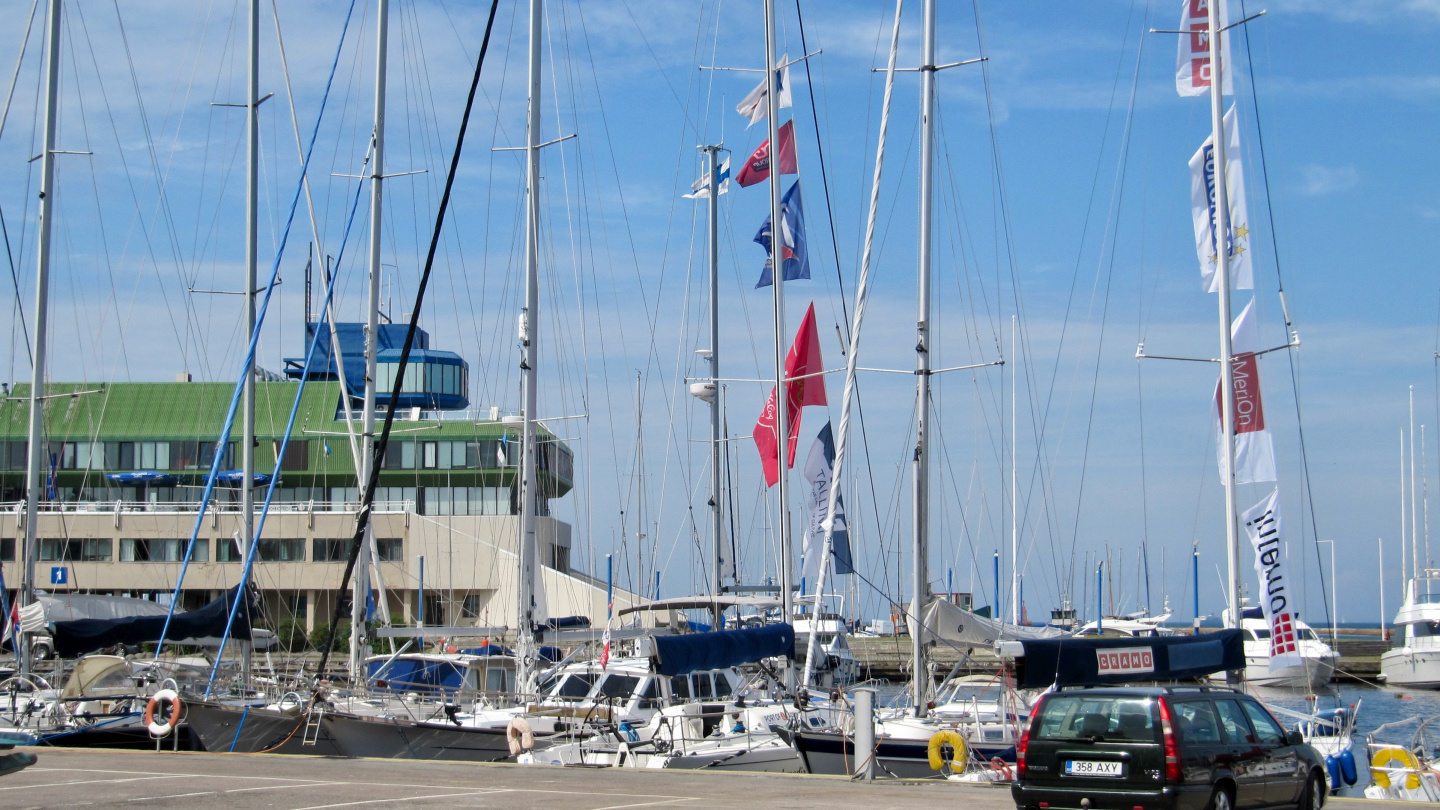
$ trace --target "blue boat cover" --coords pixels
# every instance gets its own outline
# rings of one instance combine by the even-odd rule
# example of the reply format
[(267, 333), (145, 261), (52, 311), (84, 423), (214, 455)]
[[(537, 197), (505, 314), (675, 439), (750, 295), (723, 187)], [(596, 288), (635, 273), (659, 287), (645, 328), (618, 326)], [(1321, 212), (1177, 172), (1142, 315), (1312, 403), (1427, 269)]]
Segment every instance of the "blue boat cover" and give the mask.
[(455, 691), (463, 687), (466, 670), (465, 663), (458, 661), (438, 661), (419, 658), (407, 658), (402, 656), (393, 661), (370, 661), (368, 667), (368, 675), (377, 688), (400, 692), (426, 692)]
[(789, 657), (793, 653), (795, 634), (792, 625), (783, 623), (755, 628), (671, 636), (654, 636), (656, 672), (663, 675), (681, 675), (696, 671), (717, 669), (759, 661), (765, 658), (784, 655)]
[(179, 483), (179, 477), (175, 475), (153, 470), (140, 470), (126, 472), (107, 474), (106, 479), (123, 484), (158, 486), (173, 486)]
[[(120, 644), (133, 645), (158, 641), (166, 621), (165, 614), (112, 619), (83, 619), (53, 622), (53, 636), (56, 654), (62, 658), (71, 658)], [(207, 605), (192, 611), (176, 613), (171, 619), (166, 639), (179, 642), (190, 639), (223, 637), (231, 605), (237, 596), (238, 584)], [(231, 631), (231, 639), (251, 640), (250, 615), (258, 615), (259, 610), (252, 591), (248, 611), (243, 607), (237, 611)]]
[(585, 616), (552, 617), (542, 624), (537, 625), (536, 629), (541, 631), (552, 630), (587, 629), (591, 627), (590, 619)]
[[(216, 476), (216, 482), (220, 484), (238, 485), (243, 481), (244, 473), (242, 470), (220, 471)], [(253, 484), (260, 485), (268, 484), (271, 478), (271, 474), (259, 473), (253, 473)]]
[(1161, 636), (1126, 638), (1068, 638), (1023, 641), (1024, 657), (1017, 660), (1017, 687), (1029, 689), (1056, 686), (1092, 686), (1193, 679), (1218, 672), (1243, 669), (1246, 665), (1242, 632), (1237, 628), (1195, 636)]

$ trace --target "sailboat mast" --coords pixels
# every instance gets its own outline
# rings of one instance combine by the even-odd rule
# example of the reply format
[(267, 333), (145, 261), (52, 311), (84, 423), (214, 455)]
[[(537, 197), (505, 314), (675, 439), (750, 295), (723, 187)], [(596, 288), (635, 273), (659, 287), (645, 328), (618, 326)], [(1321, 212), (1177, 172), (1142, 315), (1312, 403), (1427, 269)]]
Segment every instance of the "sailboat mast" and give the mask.
[(916, 718), (925, 716), (930, 677), (925, 652), (921, 616), (928, 599), (928, 543), (929, 525), (928, 502), (928, 461), (930, 390), (929, 326), (932, 309), (930, 284), (931, 266), (933, 181), (935, 58), (935, 0), (924, 0), (922, 62), (920, 69), (921, 97), (919, 232), (917, 286), (916, 400), (916, 444), (912, 459), (913, 530), (913, 577), (912, 584), (911, 631), (913, 662), (912, 673), (912, 700)]
[(1240, 615), (1239, 593), (1240, 583), (1240, 562), (1236, 499), (1234, 427), (1233, 354), (1231, 316), (1229, 213), (1226, 160), (1226, 142), (1223, 118), (1223, 79), (1224, 71), (1219, 3), (1211, 2), (1208, 11), (1208, 31), (1211, 69), (1210, 90), (1215, 188), (1213, 246), (1216, 251), (1219, 286), (1219, 325), (1221, 349), (1221, 408), (1223, 443), (1226, 540), (1228, 628), (1239, 627)]
[[(373, 463), (378, 375), (378, 338), (381, 262), (385, 126), (387, 78), (389, 0), (377, 0), (377, 48), (372, 148), (369, 266), (365, 355), (365, 388), (362, 415), (363, 439), (359, 482), (369, 482)], [(352, 612), (350, 642), (350, 672), (354, 684), (365, 677), (363, 661), (366, 637), (367, 590), (370, 586), (370, 570), (374, 523), (369, 521), (357, 556), (356, 571), (352, 584)]]
[(1409, 478), (1410, 500), (1410, 527), (1412, 564), (1411, 569), (1418, 582), (1420, 572), (1418, 548), (1420, 536), (1418, 522), (1418, 514), (1416, 490), (1415, 425), (1413, 386), (1410, 386), (1409, 395), (1410, 429), (1409, 440)]
[(522, 360), (520, 366), (523, 402), (521, 475), (519, 505), (518, 568), (518, 602), (516, 639), (517, 685), (520, 692), (533, 692), (535, 586), (537, 550), (536, 525), (537, 488), (535, 419), (537, 404), (536, 374), (538, 327), (538, 274), (539, 178), (541, 63), (543, 0), (529, 0), (528, 102), (526, 136), (526, 186), (525, 307), (522, 311), (520, 334)]
[(1012, 315), (1012, 343), (1011, 362), (1016, 364), (1012, 370), (1011, 403), (1011, 527), (1012, 595), (1012, 624), (1019, 625), (1021, 621), (1021, 605), (1019, 585), (1020, 579), (1020, 570), (1018, 552), (1019, 541), (1018, 526), (1018, 483), (1017, 462), (1018, 458), (1017, 405), (1016, 401), (1018, 369), (1018, 322), (1016, 316)]
[(703, 147), (708, 159), (709, 195), (708, 218), (708, 247), (710, 314), (710, 337), (709, 360), (711, 376), (710, 418), (711, 438), (711, 474), (710, 499), (712, 538), (713, 596), (716, 600), (712, 609), (712, 627), (720, 630), (723, 611), (719, 603), (723, 585), (723, 519), (720, 456), (721, 450), (718, 343), (719, 339), (718, 274), (718, 247), (719, 161), (718, 154), (722, 147), (717, 144)]
[[(38, 241), (31, 387), (29, 393), (27, 461), (26, 471), (23, 558), (25, 563), (19, 602), (22, 607), (35, 602), (35, 563), (38, 557), (37, 538), (38, 500), (46, 454), (43, 442), (43, 391), (45, 379), (49, 272), (55, 194), (54, 167), (57, 121), (61, 0), (49, 0), (47, 29), (46, 98), (39, 204)], [(20, 673), (29, 674), (31, 667), (30, 646), (27, 634), (18, 633)]]
[[(256, 320), (256, 294), (258, 251), (258, 170), (259, 129), (258, 124), (259, 86), (259, 0), (250, 0), (248, 7), (248, 50), (246, 119), (245, 307), (246, 337), (247, 345), (253, 340)], [(255, 409), (255, 365), (254, 360), (246, 371), (243, 387), (241, 454), (241, 503), (240, 554), (245, 555), (254, 541)], [(217, 448), (217, 452), (223, 453), (226, 448)]]
[[(780, 561), (780, 585), (783, 622), (794, 621), (792, 541), (790, 534), (788, 478), (789, 444), (788, 387), (785, 381), (785, 320), (783, 240), (783, 220), (781, 212), (781, 184), (782, 174), (779, 154), (778, 87), (776, 71), (776, 33), (774, 0), (765, 0), (764, 7), (766, 96), (769, 142), (771, 239), (770, 250), (773, 284), (774, 352), (775, 356), (778, 489), (779, 508), (777, 514)], [(787, 657), (785, 669), (785, 689), (791, 692), (795, 686), (794, 664)]]

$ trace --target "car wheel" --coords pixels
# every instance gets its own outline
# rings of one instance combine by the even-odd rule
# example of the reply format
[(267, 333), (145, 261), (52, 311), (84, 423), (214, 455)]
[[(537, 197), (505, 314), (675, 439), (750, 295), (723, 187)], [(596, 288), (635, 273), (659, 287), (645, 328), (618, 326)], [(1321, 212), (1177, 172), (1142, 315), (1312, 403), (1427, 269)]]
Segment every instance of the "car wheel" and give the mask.
[(1233, 798), (1229, 790), (1222, 786), (1215, 787), (1206, 810), (1234, 810), (1234, 803)]
[(1308, 779), (1299, 804), (1299, 810), (1318, 810), (1323, 806), (1325, 797), (1325, 788), (1319, 777), (1312, 774)]

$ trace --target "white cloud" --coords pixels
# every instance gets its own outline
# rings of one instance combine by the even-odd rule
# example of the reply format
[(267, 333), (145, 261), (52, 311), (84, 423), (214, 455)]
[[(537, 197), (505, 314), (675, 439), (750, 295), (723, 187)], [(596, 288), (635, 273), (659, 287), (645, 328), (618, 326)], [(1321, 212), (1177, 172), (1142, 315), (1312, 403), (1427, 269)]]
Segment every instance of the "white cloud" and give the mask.
[(1359, 182), (1359, 173), (1354, 166), (1342, 166), (1334, 167), (1313, 164), (1300, 167), (1301, 178), (1299, 189), (1305, 195), (1316, 196), (1329, 194), (1354, 188)]

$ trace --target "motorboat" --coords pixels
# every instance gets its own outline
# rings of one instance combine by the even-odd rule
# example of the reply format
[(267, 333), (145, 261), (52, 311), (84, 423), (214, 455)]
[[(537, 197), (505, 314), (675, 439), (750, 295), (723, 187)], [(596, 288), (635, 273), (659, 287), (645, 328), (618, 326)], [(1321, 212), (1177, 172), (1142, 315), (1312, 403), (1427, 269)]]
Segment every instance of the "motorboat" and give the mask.
[[(1327, 684), (1333, 679), (1339, 655), (1332, 647), (1320, 639), (1309, 625), (1298, 619), (1294, 620), (1298, 651), (1302, 659), (1301, 663), (1277, 669), (1271, 669), (1270, 647), (1271, 631), (1259, 606), (1242, 606), (1240, 628), (1243, 632), (1246, 662), (1245, 679), (1256, 686), (1312, 690)], [(1229, 610), (1221, 614), (1229, 627)]]
[(1434, 584), (1440, 579), (1440, 569), (1425, 569), (1423, 576), (1411, 579), (1407, 585), (1406, 597), (1395, 618), (1396, 634), (1394, 646), (1382, 655), (1380, 680), (1388, 685), (1430, 689), (1440, 688), (1440, 591)]

